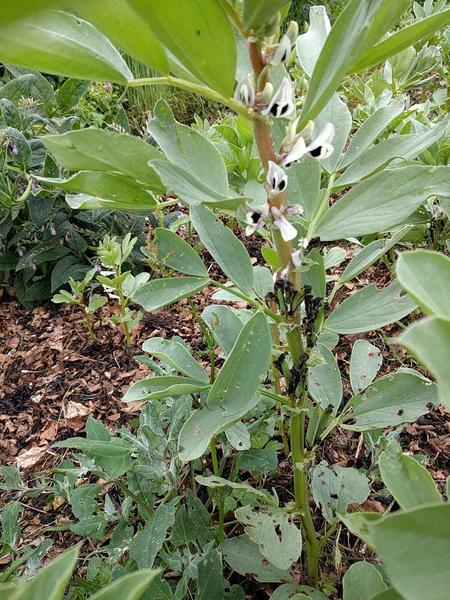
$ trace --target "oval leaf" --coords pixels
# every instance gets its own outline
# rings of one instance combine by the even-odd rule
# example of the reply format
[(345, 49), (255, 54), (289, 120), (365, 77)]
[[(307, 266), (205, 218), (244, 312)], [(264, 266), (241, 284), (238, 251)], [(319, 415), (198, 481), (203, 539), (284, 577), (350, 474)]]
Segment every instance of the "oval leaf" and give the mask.
[(235, 235), (221, 221), (217, 219), (212, 211), (206, 207), (202, 206), (191, 207), (190, 212), (192, 223), (197, 232), (202, 243), (218, 264), (222, 270), (237, 287), (248, 293), (252, 293), (254, 282), (253, 270), (250, 257), (245, 247)]
[(179, 0), (175, 3), (165, 3), (158, 0), (128, 0), (129, 4), (145, 21), (162, 44), (193, 74), (209, 86), (227, 96), (232, 95), (235, 77), (237, 57), (235, 34), (225, 12), (220, 3), (215, 0)]
[(209, 283), (209, 279), (205, 279), (190, 277), (181, 277), (177, 278), (155, 279), (140, 287), (133, 296), (133, 300), (142, 306), (145, 310), (150, 311), (155, 310), (174, 303), (184, 298), (189, 297), (201, 291)]
[(155, 237), (159, 261), (175, 270), (188, 275), (204, 277), (209, 275), (207, 270), (200, 257), (190, 245), (177, 234), (165, 228), (155, 228)]
[(266, 317), (261, 313), (257, 313), (248, 321), (241, 331), (230, 354), (224, 364), (208, 395), (207, 402), (208, 407), (213, 410), (220, 407), (225, 414), (234, 413), (252, 397), (266, 374), (270, 363), (272, 346), (272, 339)]
[(0, 39), (0, 61), (58, 75), (83, 79), (123, 82), (134, 77), (120, 54), (106, 37), (91, 24), (71, 14), (60, 11), (50, 10), (31, 15), (2, 28)]

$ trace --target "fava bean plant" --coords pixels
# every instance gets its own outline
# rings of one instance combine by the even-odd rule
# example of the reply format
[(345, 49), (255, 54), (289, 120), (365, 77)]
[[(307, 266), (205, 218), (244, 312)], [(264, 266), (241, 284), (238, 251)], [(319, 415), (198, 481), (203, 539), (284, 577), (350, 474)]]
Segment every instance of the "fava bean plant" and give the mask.
[[(132, 385), (124, 401), (149, 401), (148, 428), (155, 432), (156, 412), (184, 410), (174, 444), (165, 446), (171, 469), (164, 475), (159, 507), (132, 547), (138, 566), (158, 523), (165, 531), (155, 559), (173, 522), (180, 491), (173, 481), (182, 474), (194, 497), (210, 496), (206, 506), (214, 510), (214, 537), (204, 537), (206, 564), (211, 577), (197, 589), (197, 599), (233, 598), (225, 589), (223, 560), (231, 571), (280, 585), (271, 599), (307, 598), (322, 599), (335, 591), (326, 574), (328, 548), (344, 526), (374, 549), (384, 566), (379, 568), (363, 561), (352, 566), (343, 579), (343, 598), (445, 599), (450, 583), (443, 556), (449, 547), (449, 504), (444, 502), (430, 475), (418, 462), (402, 453), (391, 430), (418, 419), (438, 404), (437, 386), (418, 371), (405, 367), (376, 379), (382, 362), (379, 348), (360, 338), (353, 344), (350, 367), (352, 395), (344, 401), (342, 378), (334, 352), (340, 335), (362, 334), (399, 321), (418, 309), (418, 294), (406, 295), (396, 277), (383, 289), (369, 283), (346, 298), (345, 286), (408, 236), (418, 210), (429, 200), (449, 196), (450, 173), (446, 165), (424, 163), (421, 155), (446, 135), (448, 117), (419, 131), (378, 139), (394, 120), (408, 118), (405, 99), (398, 95), (372, 113), (352, 137), (352, 116), (337, 92), (345, 76), (367, 70), (432, 35), (450, 22), (450, 8), (425, 17), (394, 31), (410, 0), (351, 0), (331, 28), (324, 9), (312, 8), (310, 28), (300, 35), (297, 23), (283, 23), (290, 4), (284, 0), (183, 0), (171, 3), (148, 0), (106, 0), (101, 3), (72, 3), (75, 14), (53, 10), (22, 18), (1, 28), (0, 60), (72, 77), (112, 81), (125, 86), (172, 85), (220, 102), (237, 116), (234, 125), (220, 131), (240, 151), (246, 166), (230, 184), (223, 154), (229, 151), (198, 131), (176, 122), (167, 103), (159, 102), (147, 127), (152, 144), (125, 134), (89, 129), (44, 137), (44, 143), (63, 170), (59, 178), (39, 178), (40, 182), (66, 190), (72, 208), (108, 208), (112, 210), (161, 211), (180, 203), (185, 205), (192, 228), (227, 280), (212, 276), (197, 252), (178, 232), (160, 227), (154, 233), (159, 256), (173, 275), (144, 283), (131, 296), (147, 312), (187, 299), (201, 329), (210, 361), (206, 370), (182, 340), (148, 339), (142, 349), (169, 370)], [(359, 432), (371, 447), (384, 483), (402, 510), (387, 516), (348, 509), (367, 500), (373, 474), (321, 461), (323, 448), (336, 428)], [(293, 487), (283, 497), (239, 480), (240, 455), (271, 421), (292, 475)], [(261, 240), (266, 266), (254, 266), (242, 239), (223, 223), (224, 218), (237, 222), (245, 235)], [(113, 43), (162, 74), (153, 78), (135, 79)], [(344, 261), (349, 240), (361, 247), (331, 286), (329, 269)], [(92, 453), (95, 443), (113, 443), (92, 433), (91, 442), (78, 437), (59, 444)], [(199, 314), (191, 298), (207, 287), (214, 289), (213, 303)], [(307, 93), (299, 98), (291, 74), (295, 62), (307, 79)], [(124, 433), (116, 448), (120, 462), (133, 456)], [(191, 496), (177, 527), (200, 509)], [(412, 329), (403, 335), (406, 346), (415, 346)], [(166, 551), (160, 564), (172, 565)]]

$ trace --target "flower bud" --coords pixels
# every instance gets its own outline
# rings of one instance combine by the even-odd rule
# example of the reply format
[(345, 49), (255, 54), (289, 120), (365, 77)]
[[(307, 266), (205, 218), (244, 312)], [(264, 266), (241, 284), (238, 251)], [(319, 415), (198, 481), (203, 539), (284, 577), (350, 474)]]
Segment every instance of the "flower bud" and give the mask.
[(275, 49), (269, 61), (272, 66), (277, 66), (277, 65), (286, 63), (291, 54), (292, 47), (290, 39), (287, 35), (283, 35), (279, 43)]
[(292, 45), (294, 45), (296, 41), (299, 34), (299, 27), (297, 22), (295, 21), (291, 21), (288, 28), (286, 32), (286, 36), (288, 37)]
[(262, 104), (268, 104), (273, 94), (274, 90), (273, 86), (271, 82), (266, 82), (264, 89), (257, 93), (257, 97), (258, 101)]
[(253, 106), (255, 102), (255, 90), (254, 85), (252, 80), (248, 75), (239, 82), (235, 90), (234, 97), (235, 100), (249, 107)]

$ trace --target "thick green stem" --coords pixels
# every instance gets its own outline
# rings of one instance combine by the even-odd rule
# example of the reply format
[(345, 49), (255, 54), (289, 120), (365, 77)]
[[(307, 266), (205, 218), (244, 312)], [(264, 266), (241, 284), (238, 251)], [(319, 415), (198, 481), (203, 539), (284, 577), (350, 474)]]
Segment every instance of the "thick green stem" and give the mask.
[[(304, 451), (305, 445), (305, 414), (303, 410), (298, 414), (294, 415), (291, 419), (290, 437), (291, 453), (293, 466), (295, 501), (296, 507), (302, 516), (302, 528), (305, 533), (307, 566), (308, 570), (308, 581), (313, 587), (317, 583), (319, 576), (319, 556), (320, 548), (315, 529), (310, 506), (309, 497), (307, 462)], [(304, 408), (300, 403), (299, 408)]]

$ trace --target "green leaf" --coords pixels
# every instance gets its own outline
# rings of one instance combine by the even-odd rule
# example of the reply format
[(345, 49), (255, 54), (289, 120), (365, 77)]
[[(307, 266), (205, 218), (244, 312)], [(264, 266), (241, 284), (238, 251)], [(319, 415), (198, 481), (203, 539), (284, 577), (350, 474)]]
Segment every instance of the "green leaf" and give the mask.
[(267, 475), (272, 471), (276, 471), (278, 464), (278, 460), (276, 450), (270, 448), (250, 448), (249, 450), (240, 452), (236, 461), (236, 471), (247, 471), (253, 474), (262, 475)]
[(123, 58), (107, 38), (90, 24), (74, 15), (60, 11), (52, 10), (37, 13), (2, 27), (0, 39), (0, 61), (53, 74), (81, 79), (100, 80), (123, 82), (133, 77)]
[(245, 247), (229, 228), (224, 225), (214, 214), (211, 210), (203, 206), (195, 206), (190, 209), (191, 220), (193, 225), (197, 232), (202, 243), (229, 279), (240, 289), (250, 294), (252, 293), (254, 284), (253, 270), (250, 257)]
[(1, 27), (11, 22), (20, 20), (41, 10), (49, 8), (55, 5), (60, 4), (60, 0), (21, 0), (20, 4), (10, 2), (2, 6), (2, 22)]
[(92, 484), (84, 484), (77, 488), (73, 489), (70, 493), (70, 497), (69, 499), (74, 516), (79, 520), (86, 519), (94, 513), (97, 507), (96, 499), (102, 489), (102, 485)]
[(225, 430), (241, 419), (255, 407), (259, 402), (259, 397), (258, 395), (245, 399), (245, 403), (240, 405), (235, 412), (228, 411), (224, 412), (220, 406), (212, 410), (208, 406), (194, 411), (184, 424), (181, 430), (178, 441), (178, 447), (179, 457), (182, 462), (188, 462), (201, 457), (208, 448), (212, 438), (220, 432)]
[(376, 567), (369, 563), (365, 562), (358, 562), (351, 565), (343, 578), (343, 600), (368, 600), (373, 598), (373, 596), (388, 589), (380, 572)]
[(142, 63), (162, 73), (169, 73), (169, 63), (164, 49), (148, 25), (131, 7), (127, 0), (102, 0), (102, 2), (85, 2), (80, 5), (78, 11), (83, 17), (94, 25), (127, 53)]
[(141, 17), (146, 25), (150, 27), (163, 46), (175, 56), (185, 68), (209, 86), (227, 96), (231, 96), (234, 85), (237, 57), (235, 34), (221, 4), (214, 0), (180, 0), (175, 3), (162, 3), (158, 0), (128, 0), (129, 4)]
[(144, 379), (133, 384), (127, 391), (123, 399), (124, 402), (134, 402), (139, 401), (174, 397), (189, 394), (194, 394), (204, 390), (208, 387), (207, 383), (190, 378), (170, 375), (166, 376), (156, 376)]
[(446, 407), (450, 407), (450, 371), (448, 367), (448, 356), (450, 356), (450, 322), (435, 318), (429, 318), (421, 321), (409, 327), (397, 340), (415, 355), (418, 359), (437, 379), (440, 400)]
[(392, 248), (410, 231), (411, 227), (407, 225), (396, 232), (391, 238), (374, 240), (355, 254), (344, 270), (339, 280), (340, 283), (345, 283), (356, 277), (377, 261), (383, 256)]
[(402, 509), (416, 508), (422, 505), (437, 503), (442, 503), (442, 498), (436, 487), (433, 479), (429, 472), (414, 458), (403, 453), (401, 448), (397, 441), (392, 441), (388, 445), (385, 451), (382, 452), (378, 460), (381, 476), (387, 488)]
[(95, 440), (78, 437), (74, 437), (62, 441), (55, 444), (55, 447), (68, 448), (72, 448), (80, 450), (89, 457), (94, 459), (96, 463), (112, 478), (117, 478), (127, 471), (131, 466), (131, 449), (124, 441), (118, 438), (113, 438), (108, 441)]
[(315, 367), (308, 368), (308, 389), (313, 399), (325, 410), (329, 407), (332, 407), (335, 413), (340, 405), (342, 399), (343, 389), (340, 371), (335, 358), (331, 351), (325, 346), (321, 344), (317, 344), (317, 349), (324, 359), (325, 363)]
[(351, 513), (348, 513), (344, 515), (340, 515), (340, 519), (351, 532), (362, 540), (367, 544), (373, 546), (373, 542), (369, 528), (371, 524), (377, 522), (383, 518), (383, 514), (372, 512), (355, 512)]
[(203, 310), (202, 317), (206, 322), (213, 333), (215, 340), (222, 349), (223, 353), (228, 357), (243, 327), (243, 323), (232, 309), (223, 305), (209, 305)]
[(371, 176), (359, 184), (337, 201), (328, 211), (320, 221), (315, 232), (324, 241), (328, 241), (351, 237), (359, 237), (363, 235), (387, 230), (404, 221), (429, 197), (435, 195), (447, 196), (450, 185), (450, 170), (445, 167), (430, 167), (418, 165), (413, 165), (384, 171)]
[(329, 330), (342, 334), (359, 333), (381, 328), (404, 317), (413, 311), (417, 305), (403, 293), (398, 281), (393, 281), (389, 286), (379, 289), (375, 284), (371, 284), (355, 292), (335, 308), (325, 322), (325, 327)]
[(436, 405), (438, 400), (436, 386), (413, 371), (405, 370), (384, 377), (378, 380), (363, 393), (352, 398), (350, 402), (353, 407), (353, 411), (342, 427), (355, 431), (366, 431), (399, 425), (403, 423), (415, 421), (418, 417), (429, 411), (431, 407)]
[(158, 573), (156, 570), (143, 570), (125, 575), (114, 581), (90, 597), (90, 600), (139, 600), (145, 591), (153, 581)]
[(88, 268), (85, 264), (80, 263), (80, 260), (77, 256), (69, 255), (60, 259), (55, 265), (51, 274), (51, 291), (53, 292), (67, 282), (71, 276), (75, 281), (83, 279), (83, 278), (87, 272)]
[(206, 401), (210, 410), (221, 409), (225, 415), (233, 414), (251, 398), (266, 375), (270, 363), (272, 346), (272, 339), (266, 317), (261, 313), (256, 313), (245, 325), (241, 331), (230, 354), (224, 364), (209, 393)]
[(360, 503), (367, 499), (369, 492), (369, 483), (367, 477), (356, 469), (352, 468), (346, 468), (336, 465), (330, 468), (326, 461), (322, 461), (312, 470), (311, 487), (315, 503), (320, 508), (325, 519), (330, 523), (334, 523), (338, 520), (337, 515), (344, 513), (351, 504)]
[(299, 559), (302, 551), (302, 534), (287, 514), (281, 511), (262, 507), (257, 511), (247, 504), (235, 511), (236, 518), (243, 525), (245, 533), (258, 547), (262, 555), (273, 565), (277, 568), (283, 570), (289, 569), (293, 563)]
[(168, 229), (157, 227), (154, 232), (158, 255), (159, 260), (164, 264), (175, 270), (188, 275), (203, 277), (208, 277), (208, 272), (203, 262), (195, 250), (184, 240), (178, 235)]
[(355, 341), (352, 349), (350, 365), (350, 380), (353, 393), (357, 394), (366, 389), (372, 383), (380, 368), (383, 361), (381, 351), (367, 340), (363, 339), (359, 339)]
[(375, 45), (365, 52), (351, 68), (349, 72), (354, 72), (369, 68), (384, 61), (388, 58), (431, 36), (436, 32), (450, 24), (450, 8), (430, 16), (394, 33), (386, 39)]
[(393, 120), (402, 113), (405, 107), (405, 99), (401, 97), (392, 100), (389, 104), (378, 109), (358, 128), (355, 134), (352, 138), (347, 150), (339, 165), (341, 171), (351, 164), (366, 150), (377, 140), (379, 136)]
[(4, 505), (1, 511), (0, 518), (2, 529), (0, 540), (2, 544), (5, 544), (13, 549), (15, 549), (19, 541), (21, 534), (21, 528), (18, 522), (18, 518), (23, 509), (20, 503), (15, 501), (13, 501)]
[(270, 597), (270, 600), (326, 600), (326, 596), (319, 592), (314, 590), (308, 586), (304, 586), (295, 584), (283, 584), (277, 588)]
[(19, 600), (19, 597), (17, 593), (18, 589), (18, 586), (11, 584), (1, 584), (0, 582), (0, 597), (4, 600)]
[(174, 303), (184, 298), (189, 297), (201, 291), (209, 283), (209, 279), (204, 278), (184, 277), (176, 278), (155, 279), (140, 287), (134, 295), (133, 300), (140, 305), (147, 311), (152, 311)]
[(266, 505), (277, 507), (278, 503), (277, 498), (275, 498), (269, 493), (261, 489), (255, 488), (245, 483), (237, 482), (233, 482), (220, 477), (214, 476), (205, 477), (200, 475), (196, 477), (196, 481), (201, 485), (211, 488), (223, 488), (232, 490), (232, 493), (239, 497), (255, 496)]
[(229, 193), (228, 177), (226, 167), (222, 156), (214, 144), (209, 141), (204, 135), (188, 126), (180, 124), (176, 121), (170, 108), (165, 101), (161, 100), (156, 104), (154, 111), (154, 118), (149, 121), (148, 130), (155, 140), (169, 161), (197, 180), (200, 184), (214, 192), (216, 197), (227, 197)]
[(130, 555), (136, 562), (139, 569), (148, 569), (152, 567), (158, 553), (161, 549), (166, 538), (168, 530), (173, 524), (175, 520), (175, 514), (180, 498), (176, 497), (166, 503), (159, 506), (153, 514), (150, 520), (146, 526), (136, 534), (129, 544)]
[(136, 210), (145, 210), (156, 206), (156, 202), (152, 196), (140, 185), (133, 179), (119, 175), (110, 173), (91, 171), (81, 171), (66, 180), (57, 178), (34, 177), (43, 184), (54, 186), (65, 190), (100, 199), (100, 202), (104, 201), (125, 207), (129, 210), (131, 206)]
[[(304, 209), (304, 217), (309, 221), (314, 217), (320, 200), (321, 167), (319, 161), (309, 156), (307, 156), (299, 162), (294, 164), (289, 170), (289, 184), (287, 189), (287, 193), (289, 204), (300, 204)], [(268, 263), (267, 256), (264, 256)], [(275, 268), (278, 268), (275, 264)]]
[(307, 32), (298, 36), (296, 43), (297, 56), (302, 67), (308, 76), (311, 76), (313, 72), (321, 51), (329, 34), (331, 26), (325, 6), (311, 6), (309, 9), (309, 26)]
[(225, 433), (227, 440), (233, 448), (239, 451), (243, 451), (251, 448), (251, 444), (250, 433), (247, 428), (243, 422), (239, 421), (225, 431)]
[(369, 600), (405, 600), (405, 598), (404, 597), (399, 595), (393, 588), (389, 588), (373, 597)]
[(391, 0), (351, 0), (334, 24), (325, 42), (315, 66), (301, 115), (299, 126), (300, 130), (310, 120), (314, 119), (326, 105), (344, 77), (361, 55), (386, 33), (397, 21), (400, 16), (409, 5), (409, 0), (398, 0), (393, 8)]
[(244, 0), (244, 20), (243, 24), (246, 31), (257, 29), (263, 25), (269, 20), (289, 2), (289, 0)]
[(225, 581), (222, 574), (223, 570), (222, 562), (222, 558), (218, 551), (214, 549), (209, 552), (198, 564), (198, 589), (197, 600), (224, 600), (225, 596)]
[(90, 81), (74, 79), (69, 78), (60, 86), (56, 92), (56, 97), (58, 106), (61, 112), (66, 113), (70, 112), (75, 107), (91, 85)]
[(155, 172), (147, 164), (152, 159), (161, 158), (161, 154), (153, 147), (137, 137), (126, 134), (120, 134), (92, 128), (75, 131), (71, 131), (61, 135), (49, 135), (43, 137), (44, 144), (60, 164), (65, 168), (73, 171), (88, 170), (116, 173), (127, 176), (144, 184), (150, 189), (161, 192), (165, 191)]
[(218, 193), (216, 189), (209, 187), (200, 179), (176, 164), (162, 160), (152, 160), (149, 165), (159, 176), (164, 185), (167, 192), (176, 196), (182, 201), (191, 206), (205, 204), (226, 209), (235, 209), (245, 201), (245, 197), (233, 195), (229, 196)]
[(448, 567), (448, 558), (450, 554), (450, 504), (440, 504), (392, 515), (370, 526), (371, 535), (374, 541), (376, 552), (383, 562), (391, 583), (400, 594), (409, 600), (447, 600), (450, 587), (450, 571)]
[(66, 586), (71, 578), (72, 572), (76, 564), (79, 551), (78, 546), (65, 552), (40, 570), (35, 578), (32, 579), (27, 583), (19, 588), (18, 597), (21, 600), (35, 600), (38, 598), (49, 600), (62, 600)]
[(150, 338), (144, 342), (142, 349), (147, 353), (159, 359), (165, 363), (171, 366), (181, 373), (199, 381), (209, 383), (209, 377), (204, 369), (192, 356), (184, 345), (178, 342), (171, 340), (167, 340), (160, 338)]
[(448, 117), (441, 120), (440, 122), (424, 132), (405, 135), (395, 135), (378, 143), (360, 154), (357, 161), (350, 165), (345, 172), (334, 184), (334, 188), (343, 188), (355, 183), (365, 178), (369, 175), (385, 166), (394, 159), (412, 160), (421, 154), (429, 147), (438, 141), (445, 134), (449, 121)]
[(269, 563), (260, 552), (258, 546), (245, 535), (230, 538), (221, 543), (218, 549), (228, 563), (232, 570), (242, 575), (252, 574), (258, 582), (292, 582), (292, 577), (289, 572), (278, 569)]
[(450, 321), (450, 258), (441, 253), (425, 250), (417, 250), (412, 252), (401, 253), (396, 266), (397, 276), (401, 284), (420, 306), (430, 315)]

